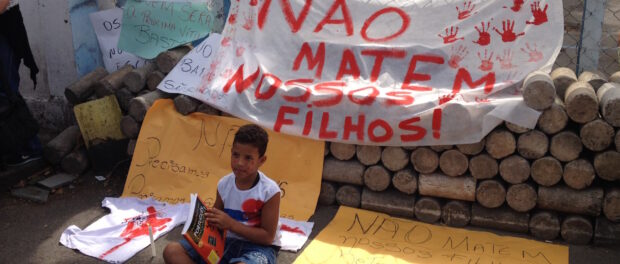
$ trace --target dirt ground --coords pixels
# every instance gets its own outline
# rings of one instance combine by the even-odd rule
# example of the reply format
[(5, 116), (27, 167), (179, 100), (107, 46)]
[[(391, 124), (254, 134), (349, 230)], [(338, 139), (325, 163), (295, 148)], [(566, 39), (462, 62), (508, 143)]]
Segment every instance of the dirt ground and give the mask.
[[(107, 209), (101, 208), (101, 202), (104, 197), (117, 197), (122, 193), (127, 166), (119, 168), (107, 184), (97, 181), (92, 173), (85, 174), (70, 186), (66, 186), (50, 196), (48, 202), (43, 204), (17, 199), (11, 196), (7, 190), (3, 190), (0, 194), (0, 246), (0, 263), (101, 263), (101, 261), (60, 245), (58, 241), (62, 232), (70, 225), (76, 225), (83, 228), (108, 213)], [(620, 258), (620, 244), (613, 247), (603, 247), (591, 246), (570, 246), (570, 263), (617, 263)], [(155, 242), (159, 255), (155, 258), (151, 258), (150, 248), (145, 248), (126, 263), (163, 263), (161, 253), (168, 242), (179, 240), (181, 227), (179, 226)], [(310, 221), (316, 222), (311, 236), (312, 240), (329, 222), (337, 212), (338, 206), (319, 206)], [(278, 263), (292, 263), (299, 254), (281, 251), (278, 257)]]

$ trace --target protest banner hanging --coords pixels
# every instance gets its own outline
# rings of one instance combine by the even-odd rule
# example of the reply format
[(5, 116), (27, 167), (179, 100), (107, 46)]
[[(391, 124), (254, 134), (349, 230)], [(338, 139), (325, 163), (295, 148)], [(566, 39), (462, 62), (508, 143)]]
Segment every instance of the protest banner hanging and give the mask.
[[(219, 179), (231, 172), (230, 163), (230, 150), (237, 128), (249, 122), (240, 119), (195, 113), (184, 117), (176, 111), (171, 100), (159, 100), (149, 109), (139, 135), (122, 196), (144, 198), (152, 197), (159, 201), (171, 203), (189, 203), (190, 193), (196, 193), (210, 205), (214, 203)], [(306, 221), (313, 213), (320, 190), (323, 162), (324, 143), (304, 138), (281, 134), (268, 130), (269, 144), (266, 152), (267, 162), (259, 169), (280, 185), (281, 194), (280, 217)]]
[(116, 47), (120, 36), (122, 24), (122, 17), (123, 11), (119, 7), (107, 10), (91, 13), (90, 16), (91, 23), (97, 36), (98, 41), (105, 67), (108, 72), (113, 72), (126, 65), (131, 65), (135, 68), (143, 67), (147, 62), (147, 61), (135, 55)]
[(341, 206), (334, 218), (304, 250), (294, 263), (419, 263), (432, 264), (455, 263), (471, 264), (476, 263), (500, 263), (504, 264), (519, 263), (544, 264), (565, 264), (569, 263), (568, 247), (508, 236), (500, 236), (487, 232), (471, 231), (463, 229), (432, 225), (406, 219), (393, 217), (386, 214)]
[(563, 35), (562, 1), (533, 1), (525, 5), (520, 1), (506, 1), (338, 0), (323, 1), (301, 0), (265, 0), (261, 1), (233, 1), (217, 53), (202, 61), (201, 65), (207, 65), (198, 88), (180, 85), (184, 80), (170, 75), (168, 85), (159, 86), (164, 91), (190, 95), (234, 115), (280, 132), (323, 140), (362, 144), (387, 145), (442, 145), (478, 142), (503, 119), (525, 127), (533, 127), (540, 113), (525, 106), (518, 84), (533, 70), (549, 71), (561, 47)]
[(157, 56), (160, 52), (204, 37), (211, 32), (221, 32), (224, 25), (226, 11), (224, 7), (224, 1), (207, 0), (203, 1), (187, 1), (183, 2), (127, 0), (123, 10), (123, 24), (117, 48), (131, 52), (143, 58), (151, 59)]

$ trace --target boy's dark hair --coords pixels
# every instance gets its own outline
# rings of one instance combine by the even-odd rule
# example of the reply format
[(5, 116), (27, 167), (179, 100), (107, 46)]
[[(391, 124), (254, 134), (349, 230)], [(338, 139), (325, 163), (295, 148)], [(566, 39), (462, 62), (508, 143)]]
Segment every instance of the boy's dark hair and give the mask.
[(259, 157), (261, 157), (265, 154), (268, 142), (268, 134), (264, 129), (259, 126), (252, 124), (248, 124), (239, 128), (235, 135), (234, 139), (233, 144), (238, 143), (251, 145), (257, 148), (259, 153)]

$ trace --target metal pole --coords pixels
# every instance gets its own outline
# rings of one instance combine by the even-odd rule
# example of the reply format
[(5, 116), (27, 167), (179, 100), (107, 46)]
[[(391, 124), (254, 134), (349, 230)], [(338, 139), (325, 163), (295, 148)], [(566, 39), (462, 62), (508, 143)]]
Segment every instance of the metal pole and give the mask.
[(578, 53), (577, 67), (576, 71), (578, 75), (585, 70), (597, 70), (598, 68), (600, 45), (602, 33), (602, 28), (606, 5), (606, 0), (584, 0), (584, 9), (582, 19), (582, 28), (580, 38)]

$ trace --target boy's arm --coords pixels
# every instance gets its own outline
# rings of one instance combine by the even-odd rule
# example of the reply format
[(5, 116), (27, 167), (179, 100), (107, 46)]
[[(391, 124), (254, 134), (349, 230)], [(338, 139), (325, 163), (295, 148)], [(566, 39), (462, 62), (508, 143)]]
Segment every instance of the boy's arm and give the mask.
[[(247, 226), (233, 219), (223, 211), (217, 208), (219, 195), (217, 196), (214, 208), (207, 210), (207, 221), (218, 228), (230, 230), (242, 236), (252, 242), (263, 245), (270, 245), (273, 243), (277, 229), (279, 217), (280, 193), (277, 193), (263, 205), (261, 212), (261, 225), (258, 227)], [(220, 204), (223, 205), (220, 198)]]

